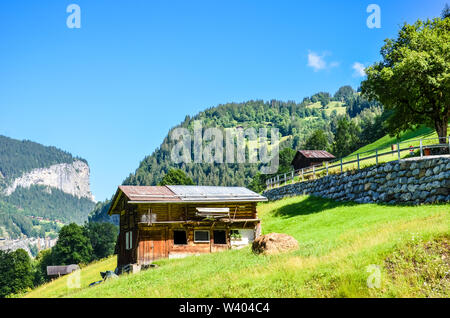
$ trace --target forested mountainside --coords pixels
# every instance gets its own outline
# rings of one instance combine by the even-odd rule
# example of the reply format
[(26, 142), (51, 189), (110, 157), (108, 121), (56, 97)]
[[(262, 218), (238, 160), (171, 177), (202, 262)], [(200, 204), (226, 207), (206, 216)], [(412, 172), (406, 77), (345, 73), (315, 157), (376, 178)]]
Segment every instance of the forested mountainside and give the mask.
[(64, 163), (71, 163), (75, 160), (80, 160), (88, 163), (83, 159), (79, 158), (75, 158), (69, 153), (52, 146), (45, 146), (41, 144), (27, 140), (18, 140), (0, 135), (0, 178), (10, 179), (19, 176), (24, 173), (39, 168), (45, 168), (55, 164)]
[(33, 236), (42, 236), (51, 231), (46, 231), (54, 221), (82, 223), (86, 221), (89, 213), (95, 205), (90, 189), (89, 180), (89, 168), (86, 160), (73, 156), (67, 152), (51, 146), (45, 146), (38, 143), (26, 140), (22, 141), (0, 135), (0, 237), (13, 238), (18, 238), (22, 235)]
[[(170, 131), (181, 126), (192, 131), (194, 121), (200, 119), (204, 128), (211, 127), (229, 128), (241, 126), (245, 129), (251, 127), (258, 129), (274, 127), (279, 129), (281, 140), (280, 149), (287, 147), (295, 149), (300, 148), (315, 130), (320, 129), (324, 131), (332, 143), (334, 134), (337, 128), (339, 117), (347, 114), (351, 117), (357, 117), (364, 109), (379, 108), (377, 103), (367, 101), (363, 98), (349, 86), (343, 86), (332, 96), (324, 91), (306, 98), (300, 104), (292, 101), (286, 102), (274, 100), (267, 102), (260, 100), (241, 103), (231, 103), (210, 108), (191, 118), (187, 116), (181, 124), (171, 129), (159, 148), (150, 155), (144, 158), (137, 170), (122, 183), (128, 185), (156, 185), (168, 171), (171, 168), (181, 168), (195, 183), (204, 185), (247, 186), (258, 170), (257, 164), (211, 164), (203, 163), (175, 164), (170, 157), (170, 153), (175, 142), (169, 139)], [(374, 122), (376, 110), (372, 112), (365, 112), (364, 120)], [(365, 140), (360, 140), (354, 147), (359, 147)], [(356, 123), (360, 126), (367, 123), (360, 120)]]
[[(333, 95), (326, 92), (320, 92), (304, 99), (301, 103), (290, 101), (286, 102), (274, 100), (270, 101), (254, 100), (241, 103), (230, 103), (207, 109), (192, 117), (187, 116), (183, 122), (170, 130), (160, 146), (150, 155), (144, 158), (135, 172), (130, 174), (124, 181), (123, 185), (157, 185), (170, 168), (179, 168), (186, 172), (195, 184), (208, 185), (239, 186), (248, 186), (259, 170), (258, 164), (196, 163), (184, 163), (176, 164), (171, 159), (171, 150), (176, 142), (169, 138), (170, 132), (176, 128), (181, 127), (193, 130), (194, 121), (201, 120), (203, 128), (215, 127), (222, 128), (241, 127), (245, 129), (251, 127), (256, 128), (278, 128), (280, 135), (280, 150), (287, 147), (294, 149), (299, 149), (304, 146), (308, 138), (317, 130), (323, 131), (327, 139), (328, 150), (333, 151), (332, 147), (339, 122), (343, 118), (349, 121), (349, 129), (353, 137), (340, 136), (343, 141), (349, 144), (344, 146), (340, 145), (335, 145), (339, 155), (344, 155), (367, 143), (371, 142), (385, 134), (381, 129), (372, 129), (376, 125), (381, 125), (382, 106), (375, 102), (369, 102), (349, 86), (343, 86)], [(94, 220), (99, 219), (104, 220), (109, 218), (105, 215), (107, 209), (99, 205), (91, 216)], [(191, 158), (195, 157), (192, 152)]]
[(119, 225), (119, 217), (118, 215), (114, 215), (110, 217), (107, 213), (109, 209), (111, 204), (111, 200), (107, 200), (102, 202), (98, 202), (89, 216), (89, 222), (99, 222), (101, 223), (106, 222), (110, 222), (116, 225)]

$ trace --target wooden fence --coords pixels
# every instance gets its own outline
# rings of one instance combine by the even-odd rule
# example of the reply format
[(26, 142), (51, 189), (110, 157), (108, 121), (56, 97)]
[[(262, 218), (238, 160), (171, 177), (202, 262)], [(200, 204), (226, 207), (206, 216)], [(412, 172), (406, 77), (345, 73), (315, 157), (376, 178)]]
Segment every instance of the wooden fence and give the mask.
[[(416, 150), (419, 150), (418, 156), (422, 157), (431, 155), (433, 150), (439, 148), (447, 150), (450, 154), (450, 136), (439, 138), (430, 138), (410, 140), (391, 145), (391, 151), (382, 152), (378, 149), (371, 150), (355, 154), (318, 165), (316, 165), (282, 174), (280, 174), (266, 180), (266, 185), (268, 189), (290, 183), (300, 182), (321, 177), (344, 172), (350, 170), (361, 169), (363, 161), (368, 166), (380, 164), (378, 163), (400, 160), (403, 152), (403, 157), (407, 156), (412, 157), (416, 156)], [(439, 143), (439, 139), (445, 139), (445, 143)]]

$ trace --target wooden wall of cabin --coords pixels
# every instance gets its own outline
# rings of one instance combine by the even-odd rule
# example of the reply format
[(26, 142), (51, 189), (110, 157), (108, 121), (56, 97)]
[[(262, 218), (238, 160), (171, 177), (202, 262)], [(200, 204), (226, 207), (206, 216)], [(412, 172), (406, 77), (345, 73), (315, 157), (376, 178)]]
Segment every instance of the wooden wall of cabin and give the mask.
[(295, 170), (301, 169), (303, 168), (307, 168), (314, 165), (319, 165), (325, 162), (331, 160), (329, 159), (312, 158), (308, 158), (301, 156), (303, 157), (301, 157), (295, 161), (293, 166)]
[(136, 204), (137, 208), (138, 216), (141, 220), (143, 215), (148, 215), (151, 213), (156, 219), (152, 220), (157, 222), (168, 221), (183, 221), (196, 219), (196, 207), (206, 207), (223, 208), (228, 207), (230, 210), (230, 216), (239, 219), (253, 219), (257, 218), (256, 202), (250, 202), (248, 203), (202, 203), (196, 204), (192, 203), (186, 204)]
[[(158, 255), (158, 258), (163, 257), (171, 257), (182, 256), (186, 254), (197, 254), (214, 252), (231, 248), (229, 238), (231, 229), (237, 228), (258, 229), (259, 225), (252, 222), (246, 224), (242, 223), (233, 224), (227, 223), (217, 223), (213, 226), (204, 224), (195, 226), (191, 224), (179, 223), (155, 224), (150, 226), (146, 223), (141, 222), (144, 215), (148, 216), (149, 212), (153, 215), (152, 220), (157, 222), (170, 221), (182, 221), (195, 219), (196, 207), (226, 207), (230, 208), (230, 217), (238, 219), (257, 219), (256, 202), (244, 203), (234, 203), (168, 204), (125, 204), (125, 209), (120, 217), (120, 224), (118, 266), (121, 266), (132, 263), (148, 263), (149, 253)], [(173, 230), (186, 230), (187, 236), (187, 245), (178, 245), (174, 244)], [(194, 242), (194, 230), (206, 230), (210, 231), (210, 241), (205, 243)], [(214, 229), (219, 230), (226, 230), (227, 244), (214, 244)], [(132, 249), (127, 250), (125, 245), (126, 241), (125, 233), (129, 231), (133, 232)], [(157, 241), (152, 242), (156, 237)], [(162, 240), (165, 242), (158, 242)]]
[[(127, 206), (120, 216), (119, 244), (118, 259), (118, 266), (124, 265), (137, 262), (138, 233), (138, 226), (139, 220), (137, 212), (136, 207), (131, 206)], [(126, 245), (126, 233), (131, 231), (131, 242), (132, 248), (127, 250)]]
[[(139, 251), (137, 257), (138, 263), (143, 264), (148, 263), (149, 259), (149, 254), (155, 253), (155, 259), (165, 257), (179, 257), (189, 255), (215, 252), (229, 249), (231, 245), (230, 238), (230, 231), (234, 229), (251, 229), (255, 231), (257, 236), (259, 228), (259, 223), (250, 222), (234, 224), (226, 223), (204, 224), (197, 224), (199, 225), (181, 223), (164, 225), (158, 224), (149, 225), (140, 223), (138, 236), (140, 243)], [(186, 244), (175, 244), (174, 239), (174, 231), (185, 230), (187, 238)], [(195, 242), (194, 237), (194, 232), (198, 230), (209, 232), (209, 242)], [(218, 244), (214, 243), (214, 231), (225, 231), (226, 244)], [(160, 237), (166, 242), (143, 242), (149, 237)], [(164, 254), (151, 251), (152, 247), (157, 251), (161, 250), (163, 245)]]

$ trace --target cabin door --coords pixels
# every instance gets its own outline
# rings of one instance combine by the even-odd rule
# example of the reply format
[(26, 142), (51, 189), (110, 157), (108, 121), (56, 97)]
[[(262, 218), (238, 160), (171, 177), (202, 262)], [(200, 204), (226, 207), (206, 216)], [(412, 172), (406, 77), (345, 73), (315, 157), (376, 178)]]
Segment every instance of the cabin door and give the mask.
[(156, 259), (163, 258), (167, 257), (165, 230), (152, 230), (150, 231), (141, 231), (140, 235), (138, 255), (140, 265), (141, 264), (149, 264)]

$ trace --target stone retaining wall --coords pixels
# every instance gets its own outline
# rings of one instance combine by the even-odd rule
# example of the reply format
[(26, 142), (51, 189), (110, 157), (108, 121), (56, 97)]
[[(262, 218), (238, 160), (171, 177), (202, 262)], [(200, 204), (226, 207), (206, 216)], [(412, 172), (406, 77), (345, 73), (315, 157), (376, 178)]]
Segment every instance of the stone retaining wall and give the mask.
[(306, 194), (342, 201), (354, 201), (360, 203), (416, 204), (440, 202), (450, 202), (450, 156), (437, 156), (422, 158), (414, 158), (386, 163), (364, 169), (346, 172), (339, 174), (326, 176), (319, 179), (291, 184), (267, 190), (262, 194), (270, 200), (276, 200), (285, 197)]

